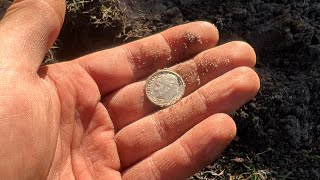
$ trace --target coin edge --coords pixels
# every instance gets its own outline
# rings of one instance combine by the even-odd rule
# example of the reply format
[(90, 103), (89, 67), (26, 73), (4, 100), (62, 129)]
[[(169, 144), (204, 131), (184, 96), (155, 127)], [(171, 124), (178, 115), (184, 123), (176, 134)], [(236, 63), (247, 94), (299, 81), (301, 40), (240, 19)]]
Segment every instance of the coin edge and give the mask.
[[(167, 69), (160, 69), (162, 70), (158, 70), (149, 76), (146, 81), (145, 86), (145, 92), (147, 97), (149, 101), (155, 105), (160, 107), (162, 108), (170, 106), (176, 103), (181, 100), (185, 93), (186, 85), (182, 77), (177, 73), (171, 70)], [(148, 90), (148, 84), (150, 84), (151, 79), (160, 73), (164, 73), (166, 72), (172, 74), (178, 77), (178, 78), (182, 82), (183, 90), (180, 95), (176, 98), (175, 97), (173, 102), (172, 100), (167, 103), (163, 103), (163, 104), (158, 103), (153, 100), (152, 99), (149, 95)]]

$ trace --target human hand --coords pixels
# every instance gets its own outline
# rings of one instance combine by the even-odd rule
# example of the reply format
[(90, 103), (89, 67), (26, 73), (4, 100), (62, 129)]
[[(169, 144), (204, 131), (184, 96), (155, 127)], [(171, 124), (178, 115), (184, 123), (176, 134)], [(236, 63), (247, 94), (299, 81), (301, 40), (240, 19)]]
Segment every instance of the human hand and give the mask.
[[(0, 176), (9, 179), (146, 179), (185, 179), (216, 159), (232, 140), (236, 133), (236, 128), (232, 119), (226, 113), (234, 111), (255, 96), (259, 88), (259, 78), (251, 68), (255, 63), (255, 52), (248, 44), (241, 42), (233, 42), (215, 47), (218, 40), (218, 32), (213, 25), (203, 22), (197, 22), (179, 26), (150, 37), (118, 47), (91, 54), (72, 61), (39, 67), (49, 48), (55, 40), (63, 23), (65, 8), (65, 0), (16, 0), (0, 23), (0, 75), (0, 142), (3, 146), (0, 150)], [(155, 71), (164, 67), (168, 67), (182, 76), (187, 85), (184, 98), (176, 104), (164, 109), (159, 109), (148, 101), (144, 92), (144, 79)]]

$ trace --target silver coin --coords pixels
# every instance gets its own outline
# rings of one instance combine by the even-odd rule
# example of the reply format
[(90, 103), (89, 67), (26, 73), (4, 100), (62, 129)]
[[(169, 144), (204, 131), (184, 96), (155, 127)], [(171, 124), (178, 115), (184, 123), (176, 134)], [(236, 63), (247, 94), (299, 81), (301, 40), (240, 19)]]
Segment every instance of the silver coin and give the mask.
[(180, 100), (183, 96), (185, 91), (186, 86), (181, 76), (176, 73), (172, 71), (168, 70), (164, 69), (166, 70), (160, 70), (156, 72), (149, 77), (146, 82), (145, 88), (146, 94), (149, 100), (156, 105), (162, 107), (166, 107), (174, 104)]

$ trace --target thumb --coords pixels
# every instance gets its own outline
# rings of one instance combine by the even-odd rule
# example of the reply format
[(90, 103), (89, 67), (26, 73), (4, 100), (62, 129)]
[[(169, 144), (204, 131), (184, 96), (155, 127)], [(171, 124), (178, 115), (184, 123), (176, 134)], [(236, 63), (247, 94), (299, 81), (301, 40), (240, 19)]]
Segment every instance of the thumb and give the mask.
[(38, 69), (49, 48), (54, 42), (58, 35), (64, 21), (65, 9), (65, 0), (15, 0), (8, 10), (0, 24), (0, 70), (22, 72), (37, 72)]

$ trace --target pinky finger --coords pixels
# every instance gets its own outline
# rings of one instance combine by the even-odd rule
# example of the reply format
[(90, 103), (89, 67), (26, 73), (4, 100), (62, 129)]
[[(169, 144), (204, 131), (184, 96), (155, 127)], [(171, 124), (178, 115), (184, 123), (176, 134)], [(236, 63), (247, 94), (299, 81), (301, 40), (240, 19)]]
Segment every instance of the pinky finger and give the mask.
[(125, 180), (129, 179), (150, 180), (183, 180), (188, 178), (207, 165), (211, 163), (218, 158), (223, 151), (230, 143), (233, 139), (236, 133), (236, 127), (234, 121), (228, 115), (222, 114), (216, 114), (206, 119), (197, 125), (173, 143), (170, 145), (158, 151), (130, 168), (123, 173), (123, 179)]

